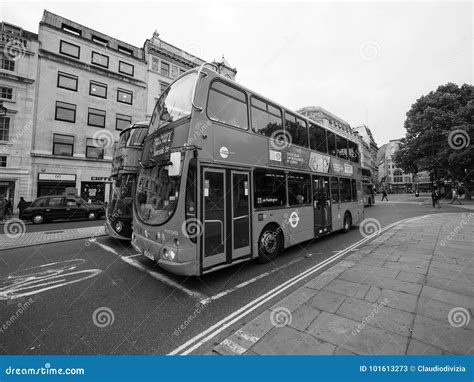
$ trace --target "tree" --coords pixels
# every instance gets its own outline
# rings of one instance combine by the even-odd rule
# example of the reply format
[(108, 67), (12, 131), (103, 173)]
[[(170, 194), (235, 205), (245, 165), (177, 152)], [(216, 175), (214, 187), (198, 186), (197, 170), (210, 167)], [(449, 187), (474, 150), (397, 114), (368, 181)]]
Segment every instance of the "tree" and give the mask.
[(467, 190), (472, 190), (474, 185), (474, 86), (465, 84), (460, 87), (452, 83), (440, 86), (434, 91), (419, 98), (407, 113), (407, 118), (404, 124), (406, 131), (406, 136), (395, 156), (395, 163), (406, 172), (415, 173), (422, 171), (429, 171), (434, 180), (451, 179), (458, 182), (462, 182)]

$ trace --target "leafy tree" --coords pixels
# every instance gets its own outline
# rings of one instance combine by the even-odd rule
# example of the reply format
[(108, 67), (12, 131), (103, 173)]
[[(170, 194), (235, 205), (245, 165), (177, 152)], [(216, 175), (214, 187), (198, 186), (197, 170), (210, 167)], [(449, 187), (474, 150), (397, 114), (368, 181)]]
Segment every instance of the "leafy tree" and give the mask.
[(460, 87), (452, 83), (440, 86), (434, 91), (419, 98), (407, 113), (407, 118), (404, 124), (406, 131), (406, 136), (395, 156), (395, 163), (406, 172), (416, 173), (420, 171), (430, 171), (434, 180), (449, 179), (463, 183), (467, 190), (472, 190), (474, 185), (474, 86), (465, 84)]

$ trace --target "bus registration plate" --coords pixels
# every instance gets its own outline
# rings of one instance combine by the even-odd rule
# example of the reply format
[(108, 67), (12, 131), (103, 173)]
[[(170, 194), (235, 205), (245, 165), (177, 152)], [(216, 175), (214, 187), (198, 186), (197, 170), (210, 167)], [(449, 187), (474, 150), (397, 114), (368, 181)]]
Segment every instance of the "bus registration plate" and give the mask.
[(154, 258), (152, 253), (147, 250), (144, 250), (143, 254), (148, 258), (149, 258), (149, 259), (154, 261)]

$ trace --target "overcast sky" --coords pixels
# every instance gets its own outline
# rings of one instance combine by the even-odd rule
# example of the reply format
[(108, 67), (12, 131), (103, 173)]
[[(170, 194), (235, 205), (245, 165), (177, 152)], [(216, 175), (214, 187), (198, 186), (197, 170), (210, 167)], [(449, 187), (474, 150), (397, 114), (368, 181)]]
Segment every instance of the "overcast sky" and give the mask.
[(355, 126), (367, 122), (380, 146), (389, 140), (403, 137), (405, 114), (416, 99), (439, 86), (448, 82), (472, 84), (474, 75), (473, 60), (473, 2), (458, 3), (442, 2), (356, 2), (268, 3), (242, 2), (232, 3), (100, 2), (11, 2), (3, 0), (1, 19), (36, 33), (44, 9), (139, 47), (157, 29), (162, 39), (207, 60), (218, 59), (224, 54), (229, 63), (238, 69), (237, 81), (250, 88), (294, 110), (304, 106), (319, 105)]

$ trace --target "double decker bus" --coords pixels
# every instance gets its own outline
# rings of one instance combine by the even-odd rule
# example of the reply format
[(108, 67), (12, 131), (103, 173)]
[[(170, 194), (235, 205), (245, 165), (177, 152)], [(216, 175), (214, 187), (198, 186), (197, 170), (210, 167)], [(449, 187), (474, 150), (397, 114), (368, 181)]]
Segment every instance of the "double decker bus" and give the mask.
[(112, 184), (106, 214), (105, 228), (107, 233), (116, 239), (131, 240), (132, 232), (132, 216), (133, 196), (135, 192), (136, 184), (136, 180), (139, 168), (139, 162), (143, 147), (143, 140), (147, 136), (148, 130), (149, 122), (140, 122), (131, 125), (120, 133), (119, 140), (116, 145), (114, 151), (111, 176)]
[(364, 206), (364, 207), (371, 206), (375, 204), (375, 187), (372, 181), (372, 174), (370, 170), (371, 169), (363, 168), (361, 169), (362, 173), (363, 192)]
[(135, 249), (172, 273), (183, 275), (200, 275), (255, 258), (264, 263), (273, 260), (287, 247), (337, 231), (349, 231), (352, 225), (361, 222), (364, 213), (359, 153), (357, 143), (342, 136), (220, 75), (207, 63), (198, 68), (188, 71), (173, 82), (157, 101), (145, 140), (134, 203), (132, 244)]

